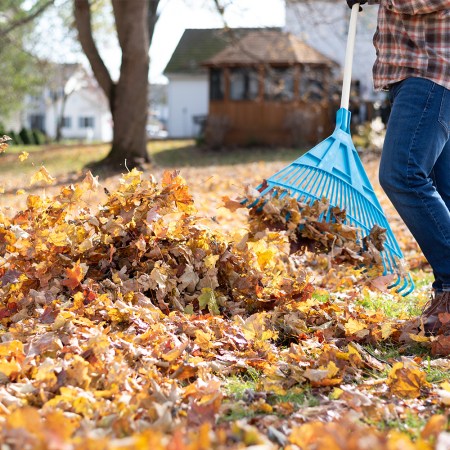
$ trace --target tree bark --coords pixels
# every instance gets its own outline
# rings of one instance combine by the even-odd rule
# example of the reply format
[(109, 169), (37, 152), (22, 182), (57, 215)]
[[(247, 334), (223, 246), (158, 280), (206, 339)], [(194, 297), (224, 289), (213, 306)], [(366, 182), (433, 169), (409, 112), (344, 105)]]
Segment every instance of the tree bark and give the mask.
[(57, 124), (55, 140), (56, 142), (60, 142), (62, 139), (62, 129), (65, 109), (68, 97), (69, 97), (65, 92), (61, 100), (61, 108), (59, 116), (57, 120)]
[(143, 163), (150, 161), (147, 150), (147, 140), (146, 129), (148, 106), (149, 39), (149, 3), (159, 3), (155, 0), (135, 0), (131, 1), (113, 0), (112, 2), (118, 39), (122, 52), (122, 59), (119, 80), (114, 83), (99, 53), (92, 35), (90, 5), (89, 0), (74, 0), (75, 21), (78, 32), (79, 40), (88, 59), (96, 79), (108, 98), (113, 120), (113, 138), (112, 147), (107, 157), (101, 163), (111, 166), (117, 169), (138, 167)]
[(82, 48), (89, 62), (94, 75), (105, 94), (111, 106), (111, 102), (113, 95), (114, 85), (113, 81), (105, 64), (100, 55), (94, 40), (91, 23), (91, 13), (89, 0), (74, 0), (74, 7), (75, 25), (78, 32), (78, 38)]
[(147, 141), (146, 129), (148, 109), (149, 40), (147, 21), (148, 13), (148, 0), (136, 0), (124, 2), (123, 0), (113, 0), (112, 2), (119, 43), (122, 50), (122, 59), (119, 79), (115, 89), (112, 112), (114, 125), (114, 134), (112, 148), (108, 156), (112, 161), (125, 164), (125, 160), (128, 167), (138, 165), (143, 162), (149, 162), (146, 145)]

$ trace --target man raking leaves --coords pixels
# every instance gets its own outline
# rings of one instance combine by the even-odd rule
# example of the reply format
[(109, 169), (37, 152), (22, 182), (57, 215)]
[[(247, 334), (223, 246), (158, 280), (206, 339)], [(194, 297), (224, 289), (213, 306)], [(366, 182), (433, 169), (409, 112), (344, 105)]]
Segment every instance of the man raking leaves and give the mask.
[[(374, 40), (377, 56), (373, 71), (375, 88), (388, 91), (392, 106), (380, 166), (379, 176), (381, 185), (415, 238), (433, 270), (435, 276), (431, 301), (423, 313), (423, 327), (426, 334), (437, 334), (442, 326), (440, 314), (450, 312), (450, 64), (450, 0), (369, 0), (368, 4), (379, 4), (378, 25)], [(357, 1), (347, 0), (349, 7), (353, 7), (356, 3), (365, 4), (367, 0)]]

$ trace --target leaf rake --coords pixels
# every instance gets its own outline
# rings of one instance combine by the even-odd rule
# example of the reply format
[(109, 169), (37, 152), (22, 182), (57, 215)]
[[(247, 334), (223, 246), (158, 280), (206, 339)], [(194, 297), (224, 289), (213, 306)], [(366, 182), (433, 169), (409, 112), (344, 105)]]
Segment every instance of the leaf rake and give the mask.
[[(375, 224), (386, 229), (386, 239), (381, 255), (383, 267), (383, 275), (393, 274), (398, 278), (389, 288), (397, 287), (396, 291), (405, 296), (415, 290), (411, 275), (403, 269), (403, 255), (375, 193), (351, 138), (350, 129), (351, 114), (348, 109), (349, 103), (354, 46), (356, 33), (356, 25), (359, 3), (352, 7), (345, 60), (341, 106), (336, 115), (336, 127), (333, 134), (293, 162), (266, 180), (258, 188), (261, 197), (268, 195), (283, 197), (289, 195), (301, 202), (311, 204), (326, 197), (330, 203), (330, 207), (321, 220), (328, 223), (331, 219), (331, 208), (338, 207), (346, 211), (347, 223), (361, 230), (363, 236), (367, 236)], [(257, 200), (245, 206), (250, 208), (258, 204)], [(244, 205), (249, 200), (243, 200)]]

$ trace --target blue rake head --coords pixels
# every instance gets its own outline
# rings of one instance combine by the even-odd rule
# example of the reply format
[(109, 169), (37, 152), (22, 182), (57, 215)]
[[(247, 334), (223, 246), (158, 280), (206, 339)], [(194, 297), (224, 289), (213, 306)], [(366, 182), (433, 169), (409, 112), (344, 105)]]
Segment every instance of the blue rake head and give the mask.
[[(346, 108), (340, 108), (337, 113), (336, 127), (332, 135), (296, 160), (266, 180), (264, 184), (258, 186), (262, 196), (269, 194), (282, 196), (289, 195), (304, 203), (312, 203), (325, 197), (330, 201), (331, 207), (338, 207), (346, 211), (347, 223), (360, 229), (363, 236), (367, 236), (374, 225), (378, 225), (386, 229), (386, 241), (381, 255), (384, 269), (383, 275), (392, 274), (397, 276), (396, 281), (388, 288), (394, 288), (404, 296), (414, 291), (414, 284), (409, 273), (405, 272), (402, 266), (403, 255), (375, 193), (352, 141), (350, 133), (350, 124), (351, 114)], [(324, 217), (324, 221), (330, 221), (330, 213)], [(253, 207), (255, 203), (246, 206)]]

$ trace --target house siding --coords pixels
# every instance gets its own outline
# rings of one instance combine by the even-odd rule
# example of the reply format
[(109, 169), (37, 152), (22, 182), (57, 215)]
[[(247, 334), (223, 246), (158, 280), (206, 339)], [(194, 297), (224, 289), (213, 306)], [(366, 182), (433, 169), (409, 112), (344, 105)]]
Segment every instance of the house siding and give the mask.
[[(344, 1), (335, 2), (323, 0), (316, 0), (308, 2), (294, 3), (286, 2), (286, 20), (285, 31), (293, 33), (312, 47), (339, 63), (343, 69), (344, 63), (350, 14), (350, 10)], [(372, 41), (376, 26), (378, 7), (374, 6), (365, 6), (363, 12), (358, 15), (357, 34), (355, 49), (353, 69), (353, 79), (361, 82), (361, 95), (363, 101), (375, 101), (380, 95), (373, 90), (372, 69), (376, 56)]]
[(169, 136), (174, 138), (197, 137), (200, 132), (200, 126), (193, 121), (196, 116), (206, 116), (208, 113), (209, 87), (208, 78), (206, 74), (193, 75), (173, 74), (168, 76), (169, 80), (168, 91), (168, 108), (169, 112), (168, 123), (168, 130)]

